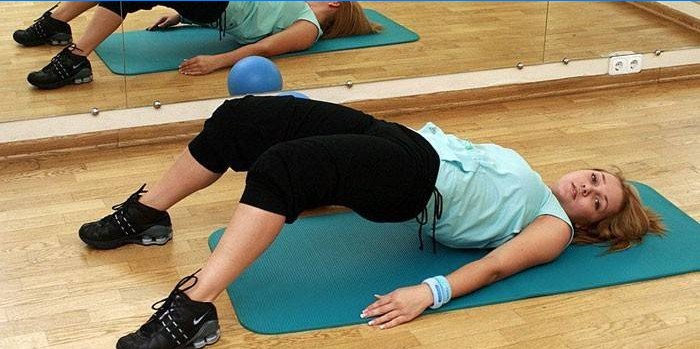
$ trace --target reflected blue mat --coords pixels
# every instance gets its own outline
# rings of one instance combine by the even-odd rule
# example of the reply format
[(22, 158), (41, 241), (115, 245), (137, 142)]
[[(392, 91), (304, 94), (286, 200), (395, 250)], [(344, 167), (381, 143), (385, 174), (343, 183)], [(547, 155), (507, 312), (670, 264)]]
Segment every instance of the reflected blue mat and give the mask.
[[(272, 334), (364, 323), (359, 317), (361, 310), (374, 300), (372, 294), (389, 292), (399, 287), (415, 284), (428, 277), (447, 273), (484, 255), (487, 251), (450, 249), (439, 245), (437, 255), (432, 254), (430, 243), (424, 252), (419, 251), (416, 233), (397, 224), (380, 224), (368, 222), (351, 212), (298, 219), (296, 223), (286, 226), (271, 247), (227, 289), (238, 318), (243, 326), (254, 332)], [(669, 231), (664, 238), (650, 237), (641, 245), (619, 253), (605, 254), (605, 248), (593, 246), (571, 246), (554, 262), (527, 270), (468, 295), (454, 300), (437, 311), (451, 310), (650, 279), (700, 270), (700, 225), (647, 185), (636, 183), (644, 202), (662, 216)], [(222, 232), (220, 228), (209, 237), (210, 248), (216, 247)]]
[[(191, 58), (198, 55), (212, 55), (228, 52), (240, 46), (229, 35), (220, 40), (218, 29), (207, 28), (196, 26), (177, 26), (167, 30), (157, 31), (134, 31), (123, 33), (114, 33), (98, 46), (95, 52), (113, 73), (121, 75), (133, 75), (172, 70), (176, 70), (183, 59)], [(383, 26), (383, 30), (377, 34), (320, 40), (309, 49), (304, 51), (283, 55), (278, 57), (302, 55), (316, 53), (395, 44), (411, 42), (418, 40), (418, 35), (381, 14), (373, 10), (365, 9), (368, 19)]]

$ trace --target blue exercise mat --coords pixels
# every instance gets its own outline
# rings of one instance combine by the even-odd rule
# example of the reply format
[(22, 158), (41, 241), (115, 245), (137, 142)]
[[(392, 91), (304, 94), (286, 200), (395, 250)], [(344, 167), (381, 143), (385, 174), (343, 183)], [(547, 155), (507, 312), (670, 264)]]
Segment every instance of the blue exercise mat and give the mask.
[[(488, 251), (451, 249), (440, 245), (434, 255), (429, 243), (424, 251), (419, 251), (416, 232), (397, 224), (378, 224), (367, 221), (351, 212), (298, 219), (296, 223), (286, 226), (271, 247), (233, 283), (226, 288), (240, 323), (249, 330), (260, 333), (274, 334), (364, 323), (359, 314), (373, 299), (373, 294), (382, 294), (404, 286), (417, 284), (428, 277), (447, 273), (483, 256)], [(650, 236), (640, 245), (622, 252), (607, 254), (605, 248), (597, 246), (571, 246), (554, 262), (527, 270), (468, 295), (454, 300), (437, 311), (451, 310), (657, 278), (700, 270), (700, 225), (647, 185), (635, 183), (644, 203), (661, 215), (668, 229), (667, 235), (662, 238)], [(223, 228), (210, 235), (209, 244), (213, 250), (220, 238)]]
[[(199, 55), (213, 55), (231, 51), (241, 46), (235, 42), (231, 36), (225, 36), (220, 41), (219, 30), (191, 25), (173, 27), (166, 30), (156, 31), (134, 31), (123, 33), (114, 33), (99, 45), (95, 51), (102, 60), (113, 73), (121, 75), (133, 75), (173, 70), (177, 70), (179, 65), (183, 60)], [(301, 55), (316, 53), (395, 44), (411, 42), (418, 40), (418, 35), (374, 10), (366, 9), (365, 12), (370, 20), (383, 26), (383, 30), (376, 34), (320, 40), (307, 50), (283, 55), (278, 57)]]

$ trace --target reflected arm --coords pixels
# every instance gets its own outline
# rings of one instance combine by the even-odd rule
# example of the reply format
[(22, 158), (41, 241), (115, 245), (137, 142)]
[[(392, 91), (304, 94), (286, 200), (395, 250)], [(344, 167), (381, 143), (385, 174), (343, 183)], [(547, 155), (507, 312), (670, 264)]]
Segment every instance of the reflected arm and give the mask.
[(285, 30), (267, 37), (257, 42), (251, 44), (245, 45), (230, 52), (211, 56), (198, 56), (183, 63), (180, 67), (180, 72), (184, 74), (197, 75), (206, 74), (219, 69), (229, 68), (243, 58), (254, 55), (259, 56), (268, 57), (307, 49), (315, 43), (318, 34), (318, 30), (316, 26), (308, 21), (297, 21)]

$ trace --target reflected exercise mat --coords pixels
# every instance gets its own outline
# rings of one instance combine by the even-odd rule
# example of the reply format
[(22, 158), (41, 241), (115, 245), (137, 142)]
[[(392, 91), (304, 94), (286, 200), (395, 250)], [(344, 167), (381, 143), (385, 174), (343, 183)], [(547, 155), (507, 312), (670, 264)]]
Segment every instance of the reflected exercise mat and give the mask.
[[(200, 55), (214, 55), (232, 51), (240, 46), (230, 35), (220, 37), (219, 29), (190, 25), (184, 25), (157, 31), (147, 31), (143, 30), (112, 34), (96, 48), (95, 52), (113, 73), (121, 75), (134, 75), (173, 70), (177, 70), (179, 65), (183, 60)], [(382, 31), (376, 34), (365, 35), (319, 40), (311, 48), (304, 51), (278, 56), (283, 57), (377, 46), (390, 45), (411, 42), (420, 39), (417, 34), (374, 10), (366, 9), (365, 12), (371, 21), (382, 25)]]

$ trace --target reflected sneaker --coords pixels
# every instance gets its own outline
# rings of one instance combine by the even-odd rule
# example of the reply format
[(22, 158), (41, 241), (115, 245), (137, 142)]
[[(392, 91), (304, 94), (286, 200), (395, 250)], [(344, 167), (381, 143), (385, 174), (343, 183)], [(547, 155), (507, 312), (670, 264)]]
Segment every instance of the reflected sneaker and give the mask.
[[(175, 287), (168, 297), (156, 303), (151, 307), (157, 312), (135, 332), (127, 335), (119, 339), (116, 345), (116, 349), (169, 349), (192, 348), (199, 349), (216, 342), (220, 336), (220, 331), (216, 309), (213, 303), (192, 301), (184, 292), (193, 287), (197, 282), (196, 272), (182, 279)], [(179, 289), (191, 280), (195, 280), (193, 284), (183, 289)]]
[(23, 30), (18, 30), (13, 33), (13, 39), (18, 43), (24, 46), (31, 47), (45, 44), (58, 45), (69, 45), (72, 41), (72, 32), (69, 24), (51, 17), (52, 11), (58, 4), (47, 11), (31, 25), (27, 28)]
[(87, 57), (77, 55), (72, 53), (73, 50), (78, 49), (75, 44), (71, 44), (52, 58), (50, 63), (39, 71), (32, 72), (28, 75), (27, 79), (29, 83), (41, 89), (53, 89), (72, 84), (81, 84), (91, 82), (93, 77), (90, 63)]
[(116, 212), (104, 217), (100, 220), (82, 225), (79, 231), (79, 236), (83, 242), (97, 249), (111, 249), (132, 243), (144, 245), (165, 245), (172, 237), (172, 226), (169, 214), (165, 211), (161, 211), (142, 204), (138, 201), (142, 194), (147, 192), (144, 185), (134, 193), (124, 202), (111, 208)]

